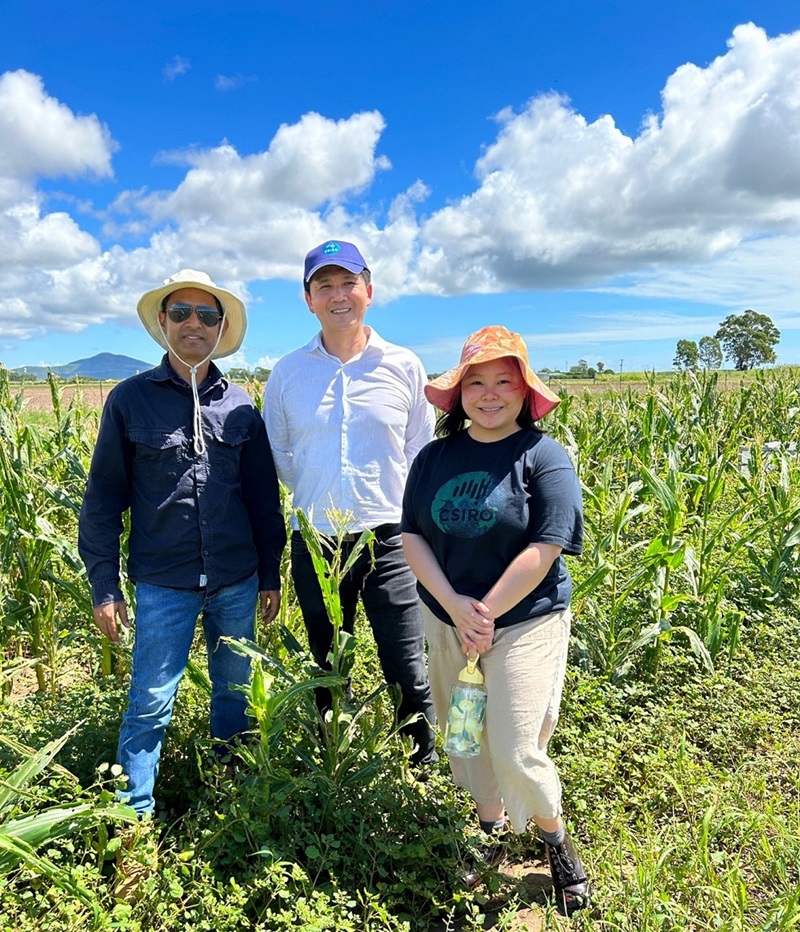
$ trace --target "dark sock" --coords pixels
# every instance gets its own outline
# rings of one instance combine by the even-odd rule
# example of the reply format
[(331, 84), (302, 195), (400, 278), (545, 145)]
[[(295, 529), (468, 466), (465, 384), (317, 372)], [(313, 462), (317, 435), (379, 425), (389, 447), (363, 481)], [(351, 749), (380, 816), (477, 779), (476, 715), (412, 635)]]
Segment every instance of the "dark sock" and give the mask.
[(503, 817), (496, 821), (489, 821), (479, 820), (481, 830), (487, 835), (500, 835), (504, 833), (507, 825), (506, 818)]
[(538, 831), (541, 838), (547, 843), (555, 847), (561, 846), (566, 838), (566, 832), (563, 826), (556, 832), (546, 832), (540, 827), (538, 827)]

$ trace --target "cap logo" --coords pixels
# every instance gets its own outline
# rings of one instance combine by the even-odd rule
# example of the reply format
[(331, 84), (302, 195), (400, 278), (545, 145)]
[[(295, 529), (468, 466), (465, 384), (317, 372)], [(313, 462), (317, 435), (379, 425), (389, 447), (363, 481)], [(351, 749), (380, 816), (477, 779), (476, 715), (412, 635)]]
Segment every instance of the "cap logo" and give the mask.
[(334, 255), (340, 251), (341, 247), (339, 243), (331, 241), (325, 244), (322, 249), (322, 253), (327, 256)]

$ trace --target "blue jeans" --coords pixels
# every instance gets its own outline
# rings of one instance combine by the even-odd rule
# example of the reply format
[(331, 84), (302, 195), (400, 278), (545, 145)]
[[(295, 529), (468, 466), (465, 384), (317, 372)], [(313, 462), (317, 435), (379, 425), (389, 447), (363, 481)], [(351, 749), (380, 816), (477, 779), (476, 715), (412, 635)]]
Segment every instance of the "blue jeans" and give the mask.
[[(397, 714), (400, 721), (414, 713), (422, 713), (422, 719), (403, 728), (402, 732), (411, 737), (417, 748), (412, 758), (413, 764), (428, 763), (436, 759), (435, 736), (431, 726), (435, 719), (424, 655), (424, 633), (415, 580), (404, 558), (398, 526), (378, 530), (373, 546), (374, 562), (372, 566), (368, 547), (364, 549), (350, 572), (339, 585), (344, 629), (352, 634), (358, 600), (360, 596), (376, 643), (378, 656), (386, 683), (399, 685), (401, 698)], [(332, 646), (333, 628), (327, 614), (310, 555), (299, 531), (294, 531), (291, 538), (291, 560), (294, 585), (308, 635), (311, 652), (317, 664), (324, 669), (331, 669), (327, 658)], [(330, 692), (320, 688), (317, 692), (317, 704), (322, 712), (330, 705)], [(354, 543), (344, 542), (342, 561), (347, 559)]]
[(129, 779), (123, 797), (141, 815), (152, 812), (155, 806), (153, 793), (164, 735), (171, 718), (178, 687), (186, 668), (198, 616), (202, 614), (202, 622), (208, 653), (208, 671), (212, 686), (211, 705), (211, 736), (224, 743), (249, 729), (246, 696), (233, 686), (248, 684), (250, 668), (249, 659), (238, 655), (220, 641), (221, 637), (253, 639), (258, 582), (256, 573), (248, 579), (224, 588), (209, 596), (204, 590), (183, 590), (137, 583), (132, 671), (127, 710), (123, 717), (116, 759)]

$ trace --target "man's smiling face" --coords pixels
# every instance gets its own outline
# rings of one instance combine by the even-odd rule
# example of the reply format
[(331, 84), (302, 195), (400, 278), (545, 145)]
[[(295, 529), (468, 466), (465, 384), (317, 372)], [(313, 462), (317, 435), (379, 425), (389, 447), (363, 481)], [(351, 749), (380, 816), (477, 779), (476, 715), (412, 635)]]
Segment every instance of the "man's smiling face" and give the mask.
[(161, 311), (159, 315), (160, 322), (172, 350), (188, 365), (195, 365), (208, 357), (216, 344), (220, 326), (227, 327), (227, 322), (224, 318), (216, 326), (210, 327), (202, 323), (194, 308), (201, 306), (217, 307), (215, 296), (199, 288), (188, 287), (179, 289), (169, 295), (165, 303), (167, 308), (171, 305), (184, 303), (193, 305), (192, 313), (186, 320), (176, 323), (171, 320), (165, 311)]
[(351, 272), (341, 267), (332, 265), (324, 267), (314, 274), (309, 284), (309, 290), (304, 294), (310, 311), (318, 318), (324, 334), (362, 333), (364, 328), (364, 318), (372, 298), (372, 284), (367, 285), (362, 274)]

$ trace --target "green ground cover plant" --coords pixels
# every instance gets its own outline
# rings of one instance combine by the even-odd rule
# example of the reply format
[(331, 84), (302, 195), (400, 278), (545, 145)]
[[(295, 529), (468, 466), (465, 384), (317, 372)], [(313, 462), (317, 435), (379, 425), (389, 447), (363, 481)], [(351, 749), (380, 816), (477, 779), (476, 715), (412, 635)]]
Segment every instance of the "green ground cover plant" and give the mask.
[[(9, 826), (24, 825), (34, 834), (25, 858), (0, 857), (0, 929), (422, 930), (572, 928), (613, 932), (652, 930), (800, 930), (800, 683), (797, 543), (800, 539), (800, 470), (796, 456), (800, 394), (795, 374), (760, 372), (733, 391), (714, 372), (651, 380), (646, 389), (567, 397), (546, 424), (575, 458), (585, 495), (587, 542), (584, 558), (569, 563), (575, 579), (575, 637), (560, 721), (552, 746), (565, 786), (565, 810), (596, 885), (597, 908), (570, 921), (554, 914), (534, 837), (516, 838), (501, 872), (470, 894), (457, 881), (466, 847), (478, 841), (468, 802), (451, 784), (444, 760), (422, 779), (407, 766), (408, 749), (395, 732), (393, 695), (382, 683), (367, 624), (359, 617), (354, 638), (337, 638), (332, 672), (318, 671), (309, 656), (286, 564), (281, 616), (256, 644), (240, 646), (255, 658), (250, 700), (258, 728), (234, 777), (214, 760), (207, 737), (207, 685), (200, 642), (178, 699), (159, 778), (159, 868), (132, 906), (113, 901), (114, 826), (124, 814), (111, 800), (117, 776), (110, 767), (125, 699), (125, 648), (114, 658), (93, 630), (83, 570), (74, 558), (77, 508), (98, 415), (75, 398), (65, 407), (53, 385), (54, 417), (32, 420), (0, 374), (0, 424), (7, 487), (0, 498), (0, 650), (0, 851)], [(312, 688), (324, 681), (336, 697), (328, 721), (317, 718)], [(326, 577), (334, 617), (336, 561)], [(38, 571), (20, 564), (20, 553), (36, 554)], [(352, 702), (343, 687), (349, 675), (355, 688)]]

